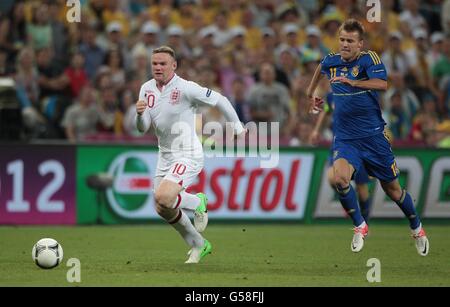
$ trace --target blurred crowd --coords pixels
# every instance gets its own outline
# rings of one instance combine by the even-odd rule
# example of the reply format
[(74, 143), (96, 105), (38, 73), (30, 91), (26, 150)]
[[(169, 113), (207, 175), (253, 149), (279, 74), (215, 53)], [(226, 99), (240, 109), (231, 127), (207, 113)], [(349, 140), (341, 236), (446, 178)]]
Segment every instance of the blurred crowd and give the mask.
[[(223, 93), (233, 104), (242, 122), (280, 122), (280, 145), (303, 146), (329, 143), (332, 137), (330, 130), (331, 118), (320, 128), (318, 143), (310, 144), (317, 116), (307, 113), (306, 89), (318, 63), (327, 53), (339, 51), (337, 32), (342, 20), (352, 17), (362, 21), (367, 31), (364, 48), (378, 52), (388, 71), (390, 89), (382, 95), (383, 114), (394, 141), (400, 144), (450, 148), (450, 0), (381, 0), (381, 22), (368, 22), (366, 17), (370, 8), (365, 0), (337, 0), (333, 1), (289, 0), (81, 0), (81, 22), (68, 22), (67, 15), (73, 13), (67, 0), (37, 1), (2, 0), (0, 6), (0, 107), (2, 126), (8, 125), (8, 131), (13, 134), (15, 125), (20, 139), (67, 139), (73, 142), (89, 140), (131, 140), (139, 137), (134, 124), (134, 105), (138, 98), (140, 86), (151, 78), (150, 58), (153, 49), (161, 45), (169, 45), (176, 51), (178, 60), (177, 75)], [(224, 117), (215, 108), (201, 108), (203, 123), (213, 120), (224, 123)], [(21, 116), (4, 115), (11, 99), (16, 101)], [(329, 98), (329, 84), (325, 80), (320, 84), (318, 94)], [(1, 94), (14, 86), (15, 95)], [(154, 141), (151, 131), (147, 136)]]

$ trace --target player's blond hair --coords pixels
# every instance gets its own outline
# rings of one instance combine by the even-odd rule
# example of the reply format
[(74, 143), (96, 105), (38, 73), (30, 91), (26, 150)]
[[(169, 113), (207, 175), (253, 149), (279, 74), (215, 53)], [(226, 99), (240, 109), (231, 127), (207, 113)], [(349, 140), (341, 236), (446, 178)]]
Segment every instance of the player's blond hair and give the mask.
[(365, 34), (365, 30), (363, 24), (357, 20), (355, 19), (347, 19), (340, 27), (338, 33), (339, 33), (343, 30), (345, 30), (347, 32), (358, 32), (360, 40), (363, 40)]
[(176, 57), (175, 52), (171, 47), (167, 46), (163, 46), (153, 49), (152, 54), (162, 53), (166, 53), (169, 54), (175, 61)]

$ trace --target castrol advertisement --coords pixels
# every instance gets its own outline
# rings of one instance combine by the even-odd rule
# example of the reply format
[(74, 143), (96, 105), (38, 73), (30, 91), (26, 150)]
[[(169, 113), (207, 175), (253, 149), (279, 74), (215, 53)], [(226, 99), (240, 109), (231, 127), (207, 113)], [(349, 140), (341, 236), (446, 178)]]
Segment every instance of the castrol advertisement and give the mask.
[[(204, 192), (208, 198), (209, 218), (214, 219), (278, 219), (301, 220), (304, 216), (314, 159), (314, 155), (309, 153), (284, 154), (276, 167), (262, 168), (258, 157), (205, 157), (203, 170), (195, 176), (186, 192), (193, 193)], [(78, 181), (79, 185), (78, 196), (78, 223), (92, 223), (97, 222), (106, 224), (137, 221), (152, 219), (160, 219), (155, 210), (154, 189), (154, 180), (158, 159), (158, 152), (151, 150), (124, 150), (120, 148), (104, 148), (100, 151), (93, 148), (86, 147), (78, 153)], [(96, 161), (95, 165), (86, 161)], [(176, 170), (184, 170), (183, 167)]]
[(189, 190), (195, 192), (204, 191), (208, 197), (208, 209), (211, 218), (252, 219), (302, 219), (304, 215), (312, 171), (314, 156), (310, 154), (284, 154), (277, 167), (271, 168), (261, 168), (257, 158), (206, 158), (204, 170), (199, 176), (197, 183), (192, 185)]

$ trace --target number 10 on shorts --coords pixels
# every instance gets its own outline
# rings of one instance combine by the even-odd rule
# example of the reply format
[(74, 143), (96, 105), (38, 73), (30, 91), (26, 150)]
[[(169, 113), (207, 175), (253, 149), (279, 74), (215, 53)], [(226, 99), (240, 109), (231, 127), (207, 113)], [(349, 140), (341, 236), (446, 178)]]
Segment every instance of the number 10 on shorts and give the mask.
[(182, 175), (184, 174), (186, 170), (186, 166), (185, 165), (180, 163), (176, 163), (172, 172), (173, 174)]

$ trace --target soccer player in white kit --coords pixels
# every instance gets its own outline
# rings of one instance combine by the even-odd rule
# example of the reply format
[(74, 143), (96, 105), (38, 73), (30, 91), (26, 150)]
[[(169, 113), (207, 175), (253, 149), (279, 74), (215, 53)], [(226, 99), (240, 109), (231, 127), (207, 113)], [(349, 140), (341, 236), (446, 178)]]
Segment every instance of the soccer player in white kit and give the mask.
[[(205, 229), (208, 221), (207, 212), (207, 200), (205, 194), (201, 193), (194, 195), (184, 191), (192, 183), (203, 168), (203, 148), (196, 134), (195, 125), (195, 114), (198, 104), (204, 104), (217, 107), (222, 111), (228, 122), (234, 123), (234, 135), (244, 135), (246, 131), (228, 99), (221, 94), (201, 86), (194, 82), (185, 80), (175, 74), (177, 64), (174, 51), (169, 47), (163, 46), (153, 50), (151, 61), (153, 78), (142, 85), (136, 105), (136, 124), (139, 132), (146, 132), (152, 124), (158, 137), (159, 155), (154, 183), (154, 194), (157, 213), (176, 229), (191, 248), (186, 263), (197, 263), (204, 257), (211, 252), (212, 246), (200, 233)], [(183, 210), (194, 211), (194, 226), (186, 214)]]

